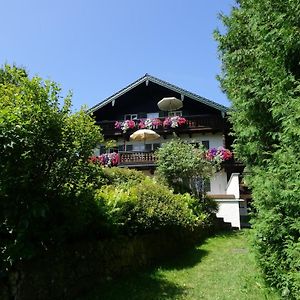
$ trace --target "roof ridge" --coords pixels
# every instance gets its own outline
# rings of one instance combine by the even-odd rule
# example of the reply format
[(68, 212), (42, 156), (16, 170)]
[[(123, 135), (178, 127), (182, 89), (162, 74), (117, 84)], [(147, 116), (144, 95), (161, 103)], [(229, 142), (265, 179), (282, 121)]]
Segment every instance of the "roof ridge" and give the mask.
[(99, 106), (103, 104), (103, 106), (105, 105), (104, 102), (109, 102), (109, 100), (118, 94), (121, 93), (126, 90), (140, 81), (142, 82), (142, 78), (143, 79), (150, 75), (146, 74), (136, 80), (130, 84), (127, 85), (127, 86), (116, 92), (110, 96), (106, 98), (102, 101), (98, 103), (89, 109), (88, 110), (89, 113), (95, 111)]
[(228, 107), (225, 106), (216, 102), (199, 95), (193, 92), (191, 92), (185, 89), (173, 84), (166, 81), (153, 76), (148, 74), (148, 76), (154, 79), (159, 82), (161, 82), (167, 85), (172, 87), (176, 90), (182, 91), (183, 92), (188, 95), (190, 95), (196, 98), (200, 98), (204, 100), (205, 102), (213, 104), (214, 107), (215, 105), (226, 110), (228, 110)]
[(195, 100), (203, 103), (225, 112), (229, 109), (225, 106), (220, 104), (194, 93), (163, 80), (149, 74), (150, 73), (145, 73), (145, 75), (144, 75), (125, 87), (120, 90), (116, 92), (99, 103), (88, 109), (88, 112), (91, 113), (100, 108), (104, 106), (114, 99), (116, 96), (124, 94), (127, 90), (129, 90), (133, 88), (139, 84), (147, 80), (149, 80), (155, 83), (160, 84), (167, 88), (172, 89), (177, 92), (184, 95), (192, 98)]

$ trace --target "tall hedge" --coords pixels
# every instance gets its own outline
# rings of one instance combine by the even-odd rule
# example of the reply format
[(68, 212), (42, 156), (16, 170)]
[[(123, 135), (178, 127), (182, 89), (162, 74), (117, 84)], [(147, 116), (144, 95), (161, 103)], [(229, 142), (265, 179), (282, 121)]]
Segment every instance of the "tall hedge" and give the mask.
[(0, 272), (12, 266), (16, 261), (29, 258), (37, 254), (41, 250), (45, 250), (53, 244), (59, 244), (68, 239), (85, 235), (101, 225), (101, 214), (94, 199), (94, 190), (100, 170), (88, 162), (93, 150), (102, 137), (99, 129), (94, 126), (94, 121), (82, 110), (73, 114), (71, 110), (71, 95), (62, 100), (59, 87), (55, 82), (44, 81), (37, 77), (30, 78), (24, 70), (16, 67), (4, 66), (0, 71)]
[(258, 251), (259, 260), (265, 272), (267, 280), (282, 291), (282, 295), (290, 299), (300, 299), (300, 154), (299, 150), (300, 128), (300, 6), (300, 0), (239, 0), (229, 16), (221, 16), (225, 27), (225, 32), (216, 32), (223, 69), (220, 79), (222, 87), (232, 102), (231, 117), (235, 139), (234, 147), (238, 157), (244, 161), (249, 168), (250, 174), (248, 179), (253, 191), (254, 204), (256, 211), (254, 223), (255, 246)]

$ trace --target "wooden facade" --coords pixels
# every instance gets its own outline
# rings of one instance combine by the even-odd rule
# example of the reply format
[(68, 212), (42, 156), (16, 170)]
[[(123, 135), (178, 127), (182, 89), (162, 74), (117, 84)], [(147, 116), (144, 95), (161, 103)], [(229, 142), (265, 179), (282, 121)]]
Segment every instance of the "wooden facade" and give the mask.
[[(152, 147), (145, 142), (149, 149), (139, 149), (137, 143), (130, 144), (129, 136), (138, 128), (139, 121), (154, 117), (162, 122), (166, 118), (171, 115), (178, 114), (187, 121), (184, 125), (173, 128), (160, 125), (151, 128), (161, 136), (161, 140), (157, 142), (157, 146), (161, 144), (175, 136), (180, 137), (185, 137), (186, 140), (196, 143), (209, 143), (209, 136), (215, 140), (218, 138), (218, 142), (212, 146), (219, 146), (230, 147), (224, 138), (228, 135), (229, 125), (227, 118), (227, 108), (221, 105), (154, 77), (147, 74), (131, 84), (93, 107), (89, 110), (95, 118), (97, 124), (102, 128), (102, 132), (106, 140), (115, 140), (118, 146), (113, 149), (119, 153), (119, 165), (122, 166), (138, 168), (143, 167), (154, 167), (156, 162)], [(179, 111), (171, 112), (159, 110), (157, 104), (161, 99), (167, 97), (175, 97), (183, 101), (183, 106)], [(116, 121), (122, 122), (127, 119), (132, 119), (135, 123), (135, 128), (126, 130), (126, 133), (120, 129), (115, 128)]]
[[(129, 142), (129, 137), (138, 127), (139, 122), (153, 116), (163, 122), (163, 120), (174, 113), (182, 116), (186, 121), (185, 125), (174, 128), (162, 126), (153, 126), (151, 129), (156, 131), (162, 138), (159, 144), (171, 138), (175, 135), (179, 137), (186, 136), (186, 139), (194, 140), (202, 136), (212, 134), (220, 137), (222, 143), (218, 146), (227, 146), (224, 138), (227, 134), (229, 126), (227, 119), (227, 108), (214, 102), (197, 95), (154, 77), (147, 74), (136, 81), (92, 108), (90, 110), (95, 118), (96, 124), (100, 126), (105, 139), (108, 140), (115, 139), (118, 146), (114, 150), (120, 152), (120, 166), (136, 167), (143, 166), (155, 166), (155, 158), (151, 150), (143, 151), (139, 150), (135, 151), (129, 147), (122, 147), (123, 144)], [(175, 97), (183, 101), (183, 106), (179, 111), (173, 112), (163, 111), (159, 110), (157, 104), (163, 97)], [(134, 129), (130, 129), (124, 132), (120, 129), (115, 128), (116, 121), (122, 122), (131, 117), (136, 125)]]
[[(106, 140), (115, 140), (116, 147), (111, 151), (117, 152), (118, 166), (150, 171), (151, 174), (156, 166), (155, 150), (164, 143), (170, 141), (173, 137), (178, 137), (188, 142), (196, 145), (201, 144), (208, 148), (224, 147), (231, 150), (232, 138), (229, 134), (230, 126), (227, 116), (228, 108), (154, 77), (147, 74), (89, 110), (94, 117), (96, 124), (102, 128), (102, 132)], [(219, 206), (219, 214), (227, 222), (231, 222), (232, 226), (240, 228), (239, 211), (242, 203), (247, 208), (247, 201), (240, 198), (239, 175), (243, 170), (244, 166), (232, 159), (223, 163), (223, 168), (209, 182), (208, 194), (215, 198)], [(139, 128), (140, 121), (153, 118), (157, 121), (150, 128), (160, 135), (159, 139), (154, 141), (135, 142), (130, 140), (130, 135)], [(157, 105), (160, 100), (167, 97), (174, 97), (183, 101), (183, 107), (176, 111), (161, 111)], [(164, 126), (164, 120), (173, 115), (184, 117), (184, 123), (179, 126)], [(122, 126), (115, 126), (128, 119), (133, 128), (122, 130)], [(104, 156), (109, 155), (104, 147), (100, 145), (98, 154), (105, 152)]]

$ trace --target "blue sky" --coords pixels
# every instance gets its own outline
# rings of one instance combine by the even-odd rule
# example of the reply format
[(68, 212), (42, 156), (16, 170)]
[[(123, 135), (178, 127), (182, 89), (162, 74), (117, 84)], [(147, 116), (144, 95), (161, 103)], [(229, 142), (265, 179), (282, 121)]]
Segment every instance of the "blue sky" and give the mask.
[(64, 94), (69, 90), (73, 91), (74, 110), (85, 104), (91, 107), (147, 73), (224, 105), (229, 106), (229, 101), (221, 91), (216, 76), (220, 71), (220, 63), (217, 52), (217, 44), (213, 38), (213, 30), (222, 26), (217, 14), (221, 12), (228, 14), (235, 0), (153, 0), (149, 1), (137, 0), (38, 0), (11, 0), (1, 2), (0, 35), (0, 57), (1, 65), (7, 63), (25, 67), (31, 75), (38, 75), (43, 78), (53, 80), (61, 84)]

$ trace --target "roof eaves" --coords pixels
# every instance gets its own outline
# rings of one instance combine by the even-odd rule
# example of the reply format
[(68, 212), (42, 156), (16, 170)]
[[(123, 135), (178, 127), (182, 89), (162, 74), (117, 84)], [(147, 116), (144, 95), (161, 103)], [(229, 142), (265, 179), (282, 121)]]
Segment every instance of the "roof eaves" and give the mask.
[(147, 80), (148, 76), (149, 78), (148, 74), (146, 74), (132, 83), (127, 86), (101, 102), (97, 104), (88, 110), (88, 113), (92, 113), (99, 109), (108, 104), (117, 98), (126, 93), (130, 90)]
[(99, 109), (108, 104), (119, 97), (137, 86), (142, 83), (148, 80), (154, 83), (158, 84), (190, 98), (209, 106), (219, 110), (223, 112), (226, 112), (230, 109), (227, 107), (222, 105), (203, 97), (172, 84), (168, 82), (155, 77), (150, 75), (146, 73), (145, 75), (135, 81), (106, 99), (103, 101), (94, 106), (88, 110), (88, 113), (92, 113)]
[(158, 78), (148, 75), (148, 79), (153, 82), (154, 82), (181, 94), (197, 101), (217, 109), (224, 112), (226, 112), (230, 109), (227, 107), (222, 105), (203, 97), (196, 94), (188, 91), (175, 85), (169, 83)]

